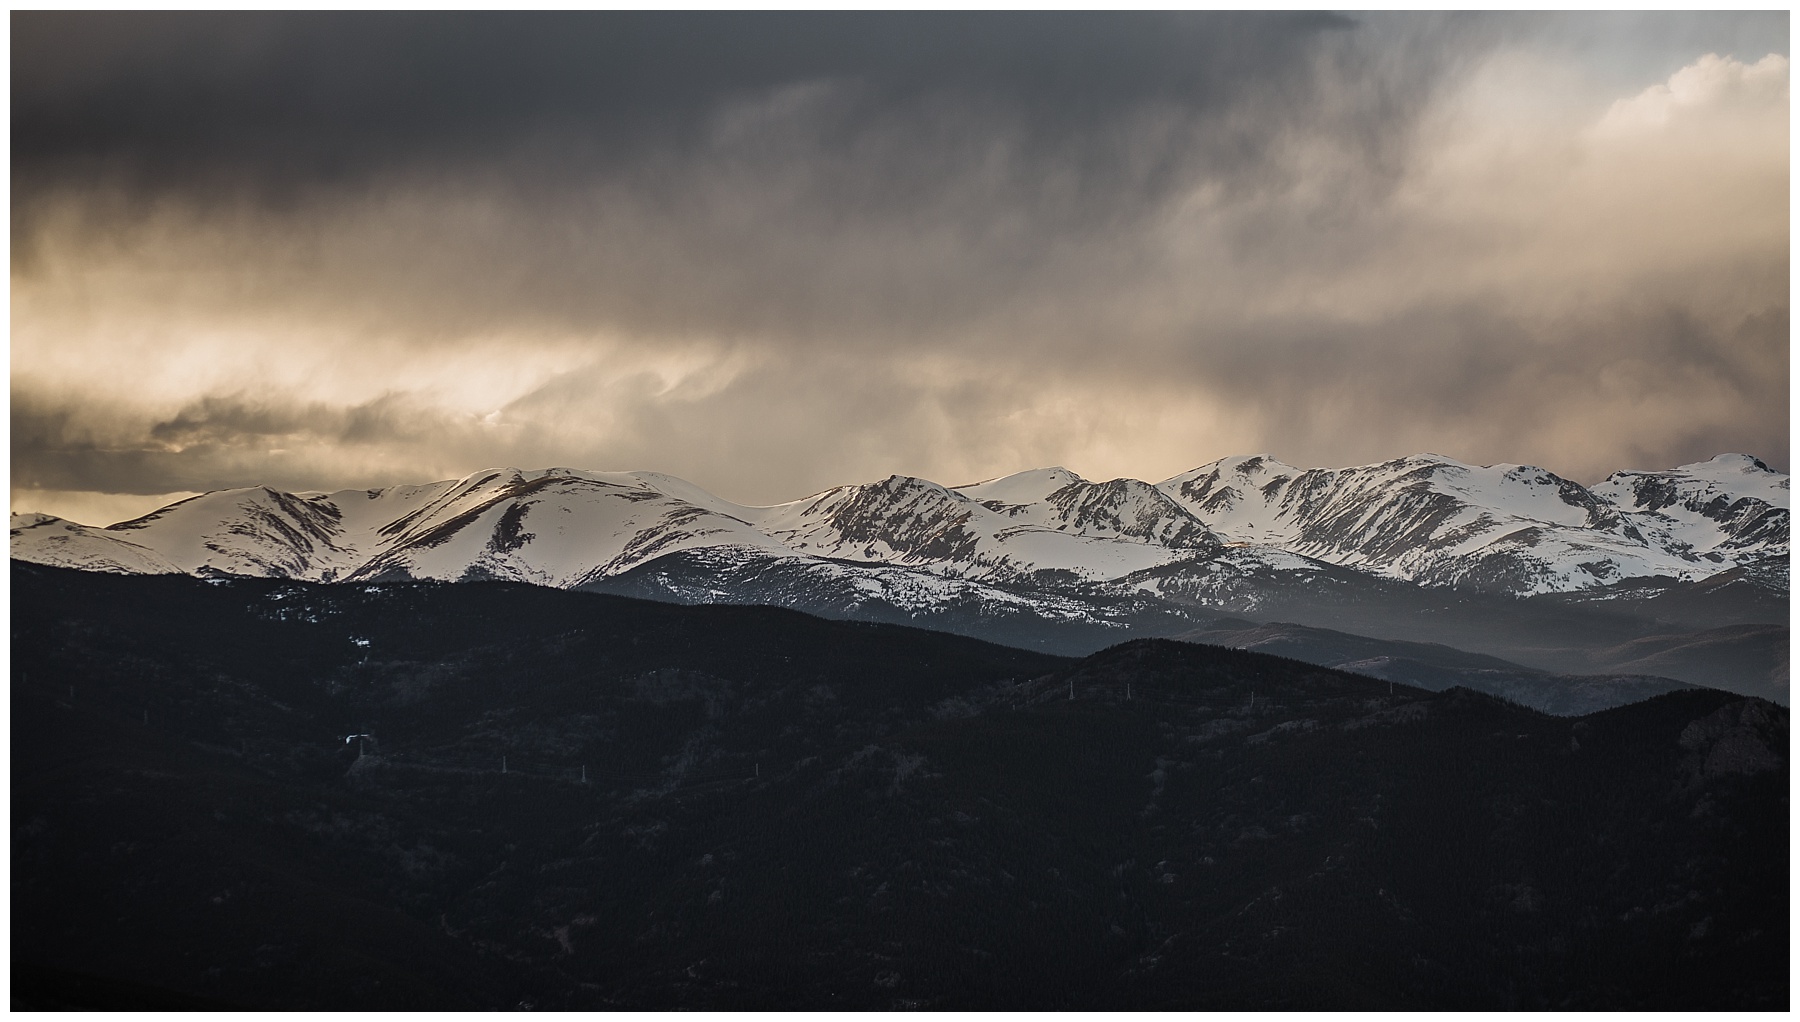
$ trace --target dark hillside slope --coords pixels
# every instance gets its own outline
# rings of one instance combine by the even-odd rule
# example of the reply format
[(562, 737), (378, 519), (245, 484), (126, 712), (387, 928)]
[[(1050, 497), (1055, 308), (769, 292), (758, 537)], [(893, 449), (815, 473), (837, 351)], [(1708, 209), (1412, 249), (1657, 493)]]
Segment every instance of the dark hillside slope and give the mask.
[(1785, 1007), (1787, 1003), (1787, 710), (1713, 691), (1681, 692), (1571, 722), (1460, 689), (1434, 694), (1260, 654), (1159, 641), (1132, 642), (1075, 662), (913, 629), (824, 621), (768, 608), (684, 607), (508, 585), (339, 586), (91, 575), (15, 565), (13, 580), (13, 1003), (60, 1007), (475, 1008)]

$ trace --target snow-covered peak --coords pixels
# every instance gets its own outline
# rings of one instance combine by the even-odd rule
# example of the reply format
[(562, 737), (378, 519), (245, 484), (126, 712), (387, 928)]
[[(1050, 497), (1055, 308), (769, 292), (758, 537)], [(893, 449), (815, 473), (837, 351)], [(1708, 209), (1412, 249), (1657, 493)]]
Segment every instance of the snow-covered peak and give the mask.
[(1135, 479), (1121, 478), (1101, 483), (1073, 482), (1051, 493), (1043, 503), (1052, 510), (1053, 528), (1098, 537), (1141, 540), (1175, 548), (1217, 552), (1219, 540), (1187, 509), (1150, 484)]
[(1752, 496), (1783, 508), (1789, 506), (1789, 476), (1772, 469), (1758, 458), (1745, 454), (1722, 454), (1707, 461), (1677, 467), (1669, 474), (1709, 482), (1723, 492), (1728, 492), (1738, 496)]
[(21, 560), (86, 570), (125, 574), (178, 574), (182, 569), (152, 549), (109, 534), (106, 530), (95, 529), (46, 514), (29, 512), (10, 515), (10, 544), (12, 556)]
[(186, 572), (205, 570), (229, 573), (285, 577), (305, 577), (307, 564), (342, 551), (336, 540), (342, 533), (342, 511), (330, 497), (297, 495), (264, 487), (247, 487), (204, 493), (130, 521), (110, 526), (105, 533), (151, 548)]
[(1782, 476), (1755, 456), (1742, 453), (1723, 453), (1706, 461), (1679, 466), (1673, 471), (1698, 475), (1708, 471), (1746, 475), (1756, 474), (1774, 476)]
[(1280, 546), (1294, 538), (1292, 527), (1269, 509), (1278, 507), (1296, 479), (1317, 475), (1321, 470), (1304, 471), (1264, 454), (1226, 457), (1164, 480), (1155, 487), (1196, 516), (1225, 542)]
[(1703, 462), (1689, 464), (1665, 471), (1628, 470), (1615, 473), (1594, 488), (1594, 492), (1629, 509), (1655, 511), (1679, 504), (1694, 510), (1722, 498), (1729, 504), (1747, 496), (1784, 509), (1789, 507), (1789, 476), (1772, 470), (1760, 460), (1746, 454), (1724, 454)]
[(763, 511), (757, 526), (795, 552), (852, 560), (896, 563), (971, 578), (1013, 579), (1051, 572), (1082, 580), (1106, 580), (1179, 559), (1206, 555), (1218, 542), (1190, 513), (1144, 482), (1130, 479), (1093, 484), (1058, 466), (950, 489), (912, 477), (894, 476), (879, 482), (840, 488)]
[(1423, 452), (1418, 454), (1406, 456), (1387, 464), (1400, 464), (1417, 465), (1421, 464), (1436, 465), (1443, 465), (1455, 467), (1470, 467), (1466, 464), (1455, 458), (1433, 452)]
[[(1786, 521), (1700, 491), (1709, 480), (1677, 471), (1635, 480), (1633, 486), (1589, 489), (1537, 466), (1505, 463), (1476, 467), (1439, 454), (1423, 454), (1357, 467), (1297, 472), (1256, 457), (1224, 459), (1169, 480), (1160, 486), (1229, 544), (1277, 547), (1333, 563), (1428, 584), (1470, 585), (1519, 592), (1564, 591), (1629, 577), (1699, 578), (1785, 547)], [(1683, 504), (1689, 517), (1709, 519), (1691, 530), (1667, 516), (1640, 521), (1632, 512), (1673, 504)], [(1744, 474), (1746, 464), (1725, 458), (1699, 475)]]
[(755, 523), (767, 533), (796, 549), (830, 551), (830, 555), (872, 560), (960, 557), (974, 541), (961, 526), (983, 508), (971, 500), (932, 481), (894, 474), (881, 481), (834, 488), (804, 499), (760, 510)]
[(748, 520), (752, 519), (763, 509), (743, 506), (719, 497), (694, 484), (675, 476), (653, 471), (633, 471), (617, 474), (620, 480), (630, 480), (641, 486), (713, 512)]
[(1165, 490), (1193, 480), (1216, 476), (1225, 485), (1240, 485), (1244, 483), (1260, 487), (1273, 479), (1298, 475), (1303, 471), (1266, 454), (1230, 455), (1202, 465), (1164, 480), (1156, 485)]
[(1751, 456), (1729, 454), (1667, 471), (1630, 471), (1615, 473), (1593, 489), (1596, 496), (1620, 508), (1649, 543), (1728, 566), (1735, 563), (1785, 577), (1789, 538), (1789, 479)]
[(994, 503), (1019, 506), (1037, 503), (1046, 499), (1053, 493), (1069, 485), (1086, 481), (1078, 475), (1061, 466), (1029, 470), (976, 483), (953, 487), (956, 492), (986, 504)]
[(1500, 518), (1577, 527), (1589, 524), (1597, 503), (1587, 489), (1537, 466), (1503, 463), (1487, 466), (1471, 466), (1438, 455), (1412, 461), (1412, 466), (1425, 465), (1431, 470), (1426, 473), (1408, 472), (1406, 478), (1432, 491), (1446, 494)]

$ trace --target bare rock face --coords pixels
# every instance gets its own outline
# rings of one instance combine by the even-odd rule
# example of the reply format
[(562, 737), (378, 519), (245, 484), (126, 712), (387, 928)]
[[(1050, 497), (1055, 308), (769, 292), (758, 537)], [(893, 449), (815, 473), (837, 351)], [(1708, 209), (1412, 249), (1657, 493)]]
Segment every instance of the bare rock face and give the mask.
[(1697, 778), (1711, 779), (1732, 775), (1751, 775), (1783, 768), (1788, 728), (1773, 704), (1759, 699), (1748, 699), (1721, 708), (1688, 724), (1677, 741), (1690, 755), (1685, 764)]

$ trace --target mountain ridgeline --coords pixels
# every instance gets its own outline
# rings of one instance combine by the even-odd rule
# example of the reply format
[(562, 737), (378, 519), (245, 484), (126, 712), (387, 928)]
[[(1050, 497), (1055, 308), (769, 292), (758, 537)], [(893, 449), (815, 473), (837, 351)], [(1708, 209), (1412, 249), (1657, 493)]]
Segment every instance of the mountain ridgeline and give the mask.
[(215, 491), (100, 530), (35, 515), (14, 515), (13, 556), (42, 563), (120, 572), (215, 572), (321, 581), (487, 578), (573, 588), (618, 575), (680, 550), (718, 550), (916, 569), (949, 583), (1110, 584), (1138, 592), (1180, 588), (1163, 568), (1238, 567), (1238, 559), (1289, 569), (1308, 560), (1417, 584), (1521, 595), (1588, 590), (1631, 578), (1696, 582), (1731, 570), (1784, 588), (1788, 537), (1787, 477), (1746, 456), (1729, 455), (1663, 473), (1618, 472), (1592, 490), (1532, 466), (1473, 467), (1429, 454), (1362, 468), (1298, 470), (1266, 457), (1227, 458), (1154, 485), (1129, 479), (1092, 483), (1058, 467), (952, 488), (908, 476), (837, 488), (771, 508), (735, 505), (660, 473), (498, 469), (424, 486), (296, 494), (264, 488)]
[[(117, 573), (264, 577), (334, 583), (498, 580), (682, 602), (778, 605), (838, 618), (907, 623), (1060, 654), (1086, 654), (1132, 638), (1212, 631), (1221, 616), (1341, 631), (1398, 642), (1445, 644), (1507, 661), (1500, 669), (1533, 676), (1628, 675), (1630, 683), (1582, 683), (1592, 691), (1652, 693), (1694, 683), (1787, 701), (1788, 477), (1743, 454), (1664, 471), (1617, 473), (1591, 489), (1533, 466), (1472, 466), (1428, 454), (1360, 468), (1300, 470), (1263, 456), (1227, 458), (1153, 485), (1128, 478), (1094, 483), (1055, 467), (953, 488), (901, 475), (769, 507), (739, 506), (666, 474), (497, 469), (434, 484), (322, 494), (255, 488), (211, 492), (102, 529), (31, 513), (12, 516), (12, 556), (18, 561)], [(1664, 656), (1651, 673), (1607, 652), (1635, 643), (1714, 651), (1721, 657)], [(1542, 704), (1537, 682), (1492, 690)], [(1487, 686), (1495, 677), (1472, 676), (1458, 683)]]
[[(911, 627), (823, 619), (773, 607), (677, 605), (513, 583), (354, 582), (76, 572), (15, 561), (12, 580), (12, 1005), (24, 1008), (496, 1009), (1785, 1008), (1788, 1002), (1788, 710), (1763, 700), (1694, 688), (1575, 718), (1552, 716), (1460, 687), (1438, 692), (1241, 649), (1145, 638), (1072, 659)], [(1494, 669), (1440, 650), (1406, 649), (1442, 669)], [(1354, 658), (1358, 636), (1305, 636)]]

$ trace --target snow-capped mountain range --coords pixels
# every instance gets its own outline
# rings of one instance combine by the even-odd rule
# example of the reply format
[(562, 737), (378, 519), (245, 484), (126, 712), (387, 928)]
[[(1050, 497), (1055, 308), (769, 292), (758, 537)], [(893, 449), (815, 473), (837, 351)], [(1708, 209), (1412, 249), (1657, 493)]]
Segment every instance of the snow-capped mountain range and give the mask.
[(290, 493), (263, 487), (215, 491), (103, 529), (30, 513), (12, 515), (12, 557), (31, 562), (110, 572), (254, 575), (328, 582), (501, 579), (567, 588), (588, 587), (678, 553), (725, 571), (748, 564), (801, 576), (824, 574), (903, 606), (966, 598), (1052, 603), (1060, 590), (1194, 595), (1250, 573), (1318, 571), (1328, 566), (1429, 587), (1454, 587), (1522, 595), (1578, 591), (1630, 579), (1701, 580), (1736, 568), (1785, 593), (1788, 546), (1788, 477), (1745, 455), (1730, 454), (1668, 471), (1621, 471), (1591, 489), (1533, 466), (1471, 466), (1431, 454), (1347, 469), (1297, 469), (1265, 456), (1223, 458), (1154, 485), (1129, 478), (1091, 483), (1062, 468), (1039, 469), (955, 488), (905, 476), (837, 488), (769, 508), (733, 504), (682, 480), (658, 473), (493, 469), (450, 481), (372, 490)]
[(1783, 588), (1788, 548), (1788, 478), (1749, 456), (1730, 454), (1664, 472), (1618, 472), (1591, 489), (1531, 465), (1470, 466), (1430, 454), (1358, 468), (1299, 470), (1265, 457), (1231, 458), (1193, 470), (1158, 484), (1230, 542), (1275, 549), (1428, 586), (1452, 586), (1523, 594), (1573, 591), (1632, 578), (1662, 577), (1692, 582), (1737, 567), (1768, 573), (1778, 564)]

